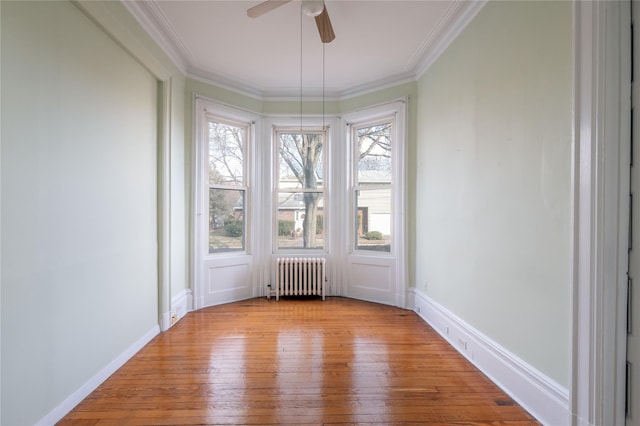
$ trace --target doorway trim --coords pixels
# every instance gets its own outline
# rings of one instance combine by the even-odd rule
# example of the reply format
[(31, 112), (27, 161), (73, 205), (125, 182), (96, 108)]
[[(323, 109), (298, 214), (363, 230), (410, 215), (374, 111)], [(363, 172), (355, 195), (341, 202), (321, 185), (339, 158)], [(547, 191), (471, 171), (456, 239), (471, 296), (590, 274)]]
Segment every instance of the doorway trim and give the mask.
[(573, 207), (572, 324), (572, 342), (570, 400), (571, 425), (624, 424), (624, 361), (626, 349), (626, 334), (623, 327), (626, 315), (626, 265), (628, 230), (628, 189), (629, 153), (627, 147), (629, 128), (629, 54), (629, 27), (630, 19), (629, 2), (588, 2), (574, 1), (574, 95)]

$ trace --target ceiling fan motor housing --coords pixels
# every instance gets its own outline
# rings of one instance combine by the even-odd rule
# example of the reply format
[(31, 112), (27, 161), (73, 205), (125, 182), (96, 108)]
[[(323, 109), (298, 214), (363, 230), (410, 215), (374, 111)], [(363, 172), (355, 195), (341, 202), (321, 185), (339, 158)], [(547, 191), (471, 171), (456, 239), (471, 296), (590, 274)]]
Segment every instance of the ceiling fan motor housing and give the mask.
[(311, 16), (315, 17), (321, 14), (324, 8), (324, 0), (302, 0), (302, 7), (303, 11), (307, 16)]

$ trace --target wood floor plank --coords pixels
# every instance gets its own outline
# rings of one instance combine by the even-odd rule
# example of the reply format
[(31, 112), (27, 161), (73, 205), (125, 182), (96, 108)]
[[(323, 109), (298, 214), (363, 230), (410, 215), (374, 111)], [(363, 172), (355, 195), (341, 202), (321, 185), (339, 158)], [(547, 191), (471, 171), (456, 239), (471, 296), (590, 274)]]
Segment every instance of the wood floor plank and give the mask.
[(329, 298), (324, 302), (317, 300), (275, 300), (256, 299), (213, 307), (190, 313), (166, 333), (160, 334), (60, 421), (59, 425), (188, 425), (192, 424), (301, 425), (397, 424), (536, 425), (535, 420), (459, 354), (413, 312), (382, 305), (343, 298)]

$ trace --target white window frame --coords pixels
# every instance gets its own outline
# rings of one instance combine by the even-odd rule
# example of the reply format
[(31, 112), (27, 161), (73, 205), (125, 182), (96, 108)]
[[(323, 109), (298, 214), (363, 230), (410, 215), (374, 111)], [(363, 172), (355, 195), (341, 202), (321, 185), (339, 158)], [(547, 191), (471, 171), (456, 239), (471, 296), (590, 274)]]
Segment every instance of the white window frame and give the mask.
[[(193, 162), (193, 170), (192, 203), (193, 207), (192, 232), (192, 281), (194, 310), (208, 306), (258, 296), (259, 290), (258, 284), (265, 279), (252, 267), (257, 263), (251, 250), (260, 250), (260, 241), (255, 241), (260, 235), (252, 231), (261, 229), (260, 215), (254, 214), (254, 206), (260, 205), (260, 183), (254, 162), (261, 156), (255, 153), (257, 147), (256, 138), (261, 125), (260, 116), (252, 112), (227, 106), (203, 97), (195, 95), (193, 99), (193, 113), (194, 117), (193, 128), (194, 141), (192, 158)], [(247, 137), (244, 159), (246, 191), (244, 208), (245, 234), (245, 246), (243, 251), (218, 252), (209, 254), (208, 224), (209, 220), (208, 201), (208, 115), (219, 117), (231, 122), (250, 123), (250, 131)], [(251, 271), (235, 281), (242, 281), (244, 288), (237, 288), (230, 285), (227, 292), (212, 292), (208, 282), (211, 268), (226, 268), (236, 274), (243, 270)]]
[[(304, 126), (300, 126), (300, 120), (295, 121), (280, 121), (272, 125), (272, 138), (273, 159), (271, 167), (273, 183), (272, 190), (272, 253), (278, 255), (288, 254), (293, 255), (326, 255), (330, 248), (330, 231), (331, 214), (329, 197), (331, 180), (330, 148), (331, 142), (331, 135), (330, 126), (317, 119), (310, 119), (306, 118)], [(295, 134), (300, 133), (324, 133), (322, 158), (323, 172), (322, 188), (323, 212), (323, 246), (319, 248), (305, 248), (301, 247), (289, 248), (279, 248), (278, 224), (279, 196), (280, 191), (279, 182), (279, 133), (290, 133)], [(304, 188), (293, 192), (305, 193)]]
[[(406, 198), (405, 194), (407, 190), (406, 167), (407, 159), (406, 138), (406, 98), (386, 104), (365, 109), (348, 114), (343, 117), (346, 127), (346, 137), (349, 148), (349, 197), (350, 205), (349, 212), (350, 216), (349, 223), (349, 251), (360, 255), (381, 256), (396, 256), (403, 260), (406, 252)], [(357, 164), (356, 159), (358, 147), (354, 134), (356, 128), (384, 122), (390, 118), (393, 120), (392, 133), (392, 172), (391, 189), (392, 193), (391, 222), (391, 252), (378, 252), (371, 250), (358, 250), (355, 242), (356, 229), (355, 190), (357, 186)]]
[[(207, 199), (204, 201), (208, 206), (210, 189), (214, 188), (223, 190), (244, 191), (243, 208), (243, 249), (214, 252), (209, 252), (209, 241), (207, 237), (207, 255), (212, 256), (228, 255), (233, 253), (246, 254), (250, 253), (251, 244), (250, 219), (251, 192), (248, 182), (250, 182), (250, 169), (249, 146), (254, 133), (252, 120), (238, 120), (237, 117), (231, 118), (216, 111), (206, 111), (204, 115), (205, 135), (206, 140), (209, 141), (208, 132), (208, 123), (212, 121), (227, 125), (245, 129), (245, 139), (242, 148), (242, 185), (237, 186), (220, 184), (212, 185), (209, 181), (209, 168), (208, 163), (202, 165), (203, 168), (202, 179), (207, 182), (204, 194), (202, 195)], [(203, 161), (208, 161), (209, 155), (203, 155)], [(207, 221), (206, 228), (207, 235), (210, 230)], [(207, 152), (209, 147), (207, 142)]]
[[(345, 220), (349, 224), (342, 243), (349, 247), (344, 263), (347, 278), (344, 288), (345, 295), (406, 308), (408, 287), (407, 280), (407, 254), (408, 236), (406, 232), (408, 216), (406, 207), (407, 179), (407, 119), (406, 111), (408, 98), (404, 97), (393, 101), (345, 114), (342, 118), (344, 135), (346, 141), (344, 153), (347, 157), (348, 183), (346, 188), (350, 205), (338, 220)], [(352, 128), (359, 127), (365, 123), (372, 123), (391, 116), (395, 116), (395, 124), (392, 137), (393, 148), (392, 159), (392, 244), (390, 252), (379, 252), (371, 250), (355, 250), (356, 219), (354, 186), (356, 182), (354, 178), (355, 169), (353, 147), (355, 143)], [(390, 272), (389, 293), (376, 297), (376, 290), (356, 288), (351, 277), (353, 265), (378, 265), (388, 267)]]
[[(350, 123), (350, 133), (351, 146), (349, 162), (351, 173), (350, 202), (352, 215), (351, 220), (350, 251), (368, 255), (393, 256), (395, 249), (395, 231), (394, 220), (396, 212), (396, 206), (394, 202), (396, 189), (395, 181), (398, 166), (394, 160), (396, 155), (396, 143), (397, 131), (396, 114), (392, 113), (375, 119)], [(382, 189), (391, 189), (390, 222), (391, 231), (390, 242), (390, 252), (373, 250), (359, 249), (357, 242), (357, 193), (362, 190), (367, 191)], [(363, 185), (359, 182), (358, 175), (359, 148), (357, 138), (357, 130), (361, 128), (371, 127), (387, 123), (391, 123), (391, 182), (372, 185), (367, 184)]]

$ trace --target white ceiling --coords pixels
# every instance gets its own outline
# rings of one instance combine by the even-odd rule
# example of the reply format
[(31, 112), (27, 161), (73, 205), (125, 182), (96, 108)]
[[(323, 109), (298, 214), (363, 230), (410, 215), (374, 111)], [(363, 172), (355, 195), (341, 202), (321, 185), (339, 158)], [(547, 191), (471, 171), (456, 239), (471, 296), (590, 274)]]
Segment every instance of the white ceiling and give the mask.
[(246, 10), (262, 1), (226, 0), (193, 1), (187, 0), (123, 0), (124, 5), (186, 75), (261, 98), (299, 97), (302, 89), (304, 96), (346, 97), (387, 86), (417, 79), (439, 54), (484, 5), (485, 1), (433, 0), (325, 0), (336, 36), (332, 43), (321, 44), (314, 19), (302, 14), (300, 0), (295, 0), (255, 19), (246, 16)]

